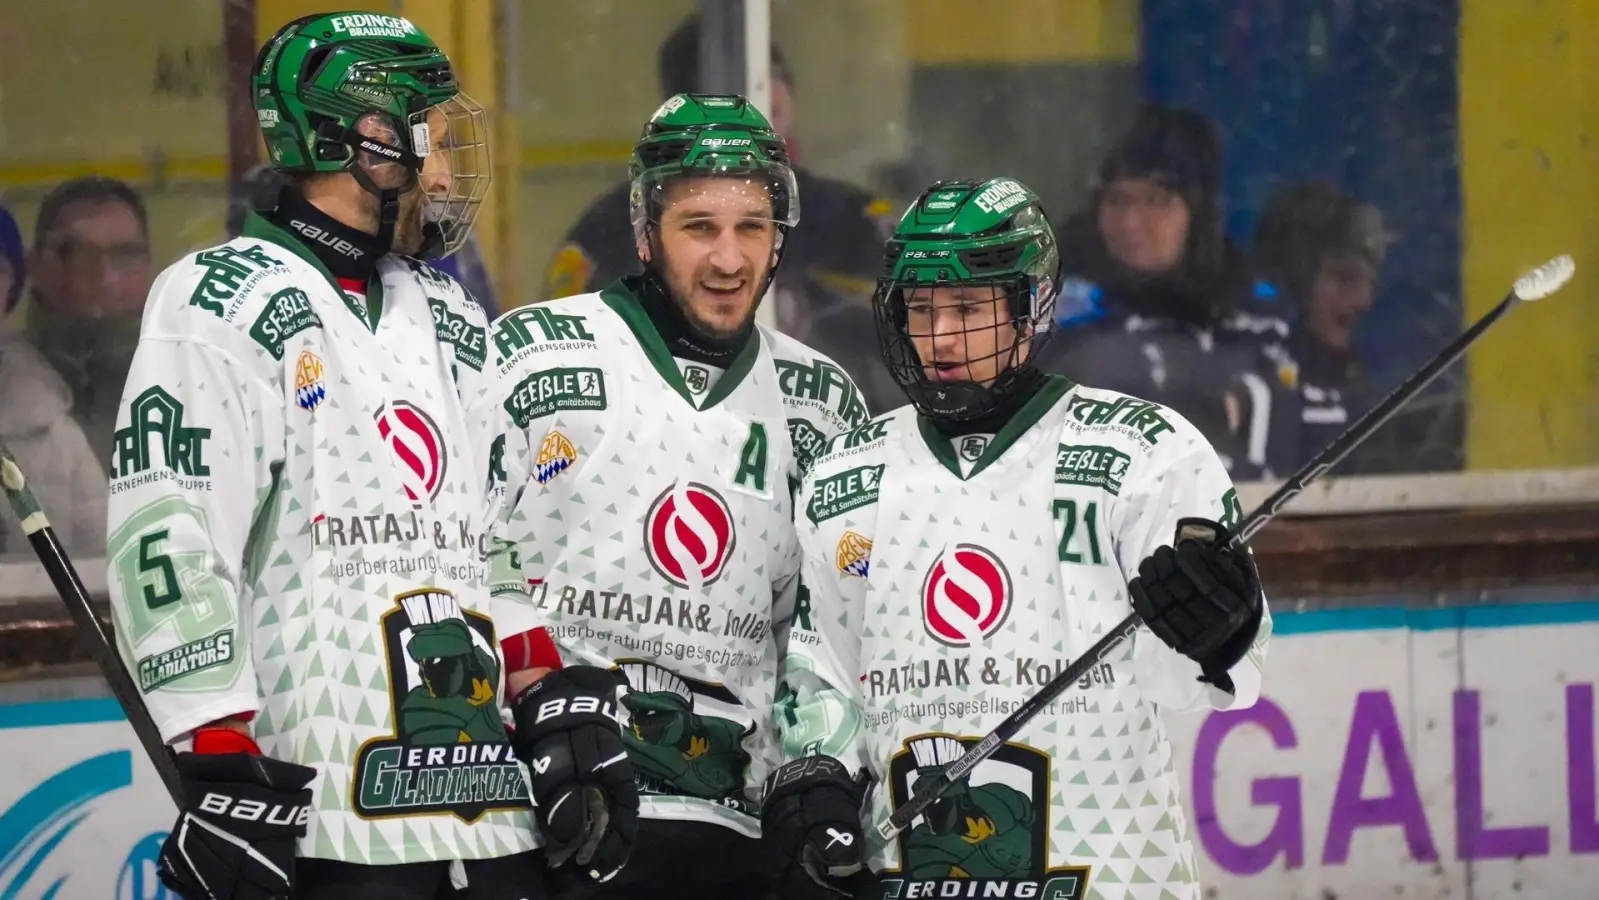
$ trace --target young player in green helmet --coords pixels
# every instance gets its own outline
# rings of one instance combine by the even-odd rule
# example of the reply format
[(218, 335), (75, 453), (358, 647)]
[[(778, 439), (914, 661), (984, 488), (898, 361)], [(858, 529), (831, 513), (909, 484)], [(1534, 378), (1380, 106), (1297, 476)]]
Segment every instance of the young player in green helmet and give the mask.
[[(466, 241), (490, 177), (483, 111), (462, 92), (449, 60), (426, 34), (405, 18), (358, 12), (310, 15), (285, 25), (264, 45), (253, 71), (253, 95), (271, 163), (287, 180), (275, 202), (247, 215), (238, 238), (180, 259), (157, 279), (149, 298), (116, 432), (109, 510), (109, 581), (118, 647), (157, 725), (175, 750), (187, 797), (160, 856), (160, 876), (176, 894), (194, 900), (414, 898), (428, 900), (464, 880), (467, 898), (541, 898), (547, 861), (583, 842), (532, 811), (520, 759), (547, 762), (532, 782), (543, 793), (567, 744), (508, 737), (500, 716), (502, 665), (488, 603), (482, 458), (467, 427), (466, 404), (487, 387), (487, 321), (459, 284), (421, 261), (421, 254), (447, 254)], [(609, 718), (585, 737), (590, 750), (620, 749), (620, 730)], [(587, 778), (630, 797), (632, 776), (622, 764)]]
[[(1059, 264), (1054, 236), (1037, 196), (1013, 179), (935, 183), (908, 209), (891, 240), (874, 301), (885, 360), (911, 402), (834, 440), (806, 473), (796, 499), (803, 579), (787, 647), (784, 698), (776, 717), (788, 763), (775, 772), (762, 823), (772, 852), (835, 893), (866, 891), (873, 897), (1113, 897), (1200, 897), (1172, 756), (1157, 710), (1248, 707), (1257, 699), (1270, 620), (1251, 558), (1215, 539), (1239, 514), (1237, 497), (1215, 451), (1188, 421), (1154, 403), (1040, 374), (1031, 364), (1049, 333)], [(907, 801), (1132, 610), (1149, 626), (956, 786), (880, 853), (866, 859), (861, 813), (873, 823)], [(1180, 524), (1206, 537), (1177, 539)]]
[(641, 820), (632, 860), (614, 880), (593, 887), (586, 897), (745, 898), (763, 896), (769, 874), (757, 853), (759, 787), (778, 756), (770, 721), (781, 639), (793, 601), (798, 565), (789, 491), (811, 453), (867, 415), (854, 383), (830, 360), (753, 320), (801, 211), (783, 141), (744, 97), (677, 94), (649, 120), (631, 158), (633, 246), (644, 271), (600, 290), (519, 309), (496, 320), (491, 338), (500, 392), (482, 411), (495, 440), (491, 471), (498, 502), (495, 619), (503, 634), (511, 691), (532, 683), (527, 704), (516, 702), (517, 734), (559, 730), (563, 716), (533, 721), (533, 701), (592, 704), (610, 697), (608, 686), (578, 682), (573, 669), (609, 668), (620, 683), (624, 741), (637, 778)]

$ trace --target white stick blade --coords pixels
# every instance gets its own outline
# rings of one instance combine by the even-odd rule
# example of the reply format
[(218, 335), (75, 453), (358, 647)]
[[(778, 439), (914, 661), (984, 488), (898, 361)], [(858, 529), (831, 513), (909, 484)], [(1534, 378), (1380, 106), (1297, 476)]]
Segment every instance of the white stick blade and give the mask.
[(1524, 275), (1515, 282), (1513, 291), (1519, 299), (1526, 301), (1538, 300), (1553, 294), (1564, 286), (1574, 276), (1575, 264), (1571, 255), (1563, 255), (1549, 261)]

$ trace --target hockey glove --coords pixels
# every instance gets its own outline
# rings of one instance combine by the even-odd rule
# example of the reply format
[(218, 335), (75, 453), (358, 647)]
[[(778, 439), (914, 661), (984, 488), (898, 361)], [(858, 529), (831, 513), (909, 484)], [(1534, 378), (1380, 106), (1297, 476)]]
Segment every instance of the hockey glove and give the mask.
[(616, 701), (617, 681), (608, 671), (593, 666), (575, 666), (550, 672), (511, 701), (516, 726), (512, 739), (514, 752), (530, 771), (537, 826), (544, 840), (548, 865), (558, 867), (570, 860), (587, 869), (590, 878), (601, 883), (613, 877), (629, 860), (637, 828), (639, 803), (633, 769), (622, 742)]
[(1245, 656), (1258, 630), (1262, 616), (1261, 586), (1253, 559), (1247, 550), (1234, 548), (1221, 540), (1226, 531), (1217, 522), (1187, 517), (1178, 522), (1175, 546), (1162, 546), (1140, 563), (1138, 575), (1128, 585), (1132, 608), (1156, 636), (1173, 649), (1199, 663), (1202, 671), (1201, 680), (1232, 694), (1233, 685), (1227, 672)]
[(829, 756), (807, 756), (784, 764), (767, 777), (762, 808), (762, 844), (772, 867), (779, 896), (795, 896), (794, 886), (801, 872), (830, 896), (854, 897), (862, 880), (871, 878), (865, 864), (865, 838), (861, 824), (864, 782), (851, 778), (843, 763)]
[(307, 786), (317, 773), (311, 768), (247, 753), (206, 754), (182, 753), (175, 758), (184, 790), (184, 808), (161, 848), (157, 871), (164, 885), (187, 900), (286, 900), (294, 895), (295, 841), (306, 834), (313, 794)]

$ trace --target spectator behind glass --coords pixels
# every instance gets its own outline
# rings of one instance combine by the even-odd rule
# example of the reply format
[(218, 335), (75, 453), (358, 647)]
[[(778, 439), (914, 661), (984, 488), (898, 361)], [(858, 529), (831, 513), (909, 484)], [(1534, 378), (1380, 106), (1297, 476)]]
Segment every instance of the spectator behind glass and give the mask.
[[(794, 168), (802, 215), (785, 245), (783, 263), (766, 303), (774, 302), (777, 328), (832, 358), (851, 374), (874, 413), (903, 405), (906, 399), (882, 363), (870, 303), (883, 252), (883, 245), (896, 221), (891, 203), (846, 183), (822, 177), (797, 164)], [(545, 300), (598, 290), (621, 276), (640, 273), (630, 217), (626, 179), (593, 202), (569, 231), (545, 273)], [(662, 101), (676, 94), (700, 92), (699, 15), (691, 15), (662, 43), (657, 60)], [(794, 128), (796, 105), (792, 75), (779, 46), (771, 45), (771, 103), (763, 111), (796, 160)]]
[(1292, 398), (1296, 369), (1285, 346), (1287, 322), (1250, 311), (1250, 281), (1245, 255), (1224, 236), (1221, 206), (1222, 149), (1214, 127), (1197, 112), (1149, 105), (1102, 164), (1089, 211), (1068, 221), (1061, 230), (1062, 279), (1055, 325), (1061, 330), (1041, 366), (1091, 386), (1116, 390), (1167, 405), (1191, 421), (1211, 440), (1237, 480), (1267, 477), (1275, 467), (1268, 438), (1276, 421), (1288, 414), (1279, 398)]
[[(71, 415), (72, 395), (54, 369), (8, 322), (0, 318), (0, 437), (20, 463), (67, 550), (93, 558), (104, 553), (107, 485), (105, 470), (95, 457), (80, 427)], [(26, 274), (18, 226), (9, 211), (0, 206), (0, 295), (9, 311), (19, 299)], [(0, 506), (0, 557), (30, 554), (30, 549), (7, 503)]]
[[(1314, 182), (1282, 187), (1268, 199), (1256, 227), (1251, 253), (1258, 278), (1257, 295), (1274, 300), (1294, 323), (1289, 345), (1301, 368), (1301, 432), (1298, 464), (1302, 464), (1331, 441), (1377, 400), (1369, 383), (1368, 368), (1354, 346), (1354, 330), (1373, 307), (1381, 267), (1391, 236), (1385, 232), (1381, 212), (1328, 183)], [(1419, 405), (1402, 411), (1338, 467), (1343, 474), (1448, 467), (1447, 461), (1424, 460), (1427, 424), (1438, 416), (1437, 405), (1422, 398)]]
[[(247, 213), (252, 210), (267, 212), (276, 207), (278, 195), (285, 183), (281, 175), (265, 164), (259, 164), (249, 170), (231, 190), (225, 220), (227, 236), (230, 240), (239, 236)], [(492, 321), (498, 314), (492, 286), (478, 247), (477, 238), (474, 233), (456, 253), (442, 260), (428, 260), (431, 265), (455, 278), (468, 292)]]
[(67, 385), (72, 397), (72, 409), (104, 470), (109, 472), (112, 438), (120, 396), (137, 339), (144, 303), (153, 279), (146, 210), (139, 194), (122, 182), (97, 175), (65, 182), (51, 191), (41, 204), (34, 232), (34, 245), (29, 264), (33, 304), (25, 334)]
[(19, 227), (13, 215), (4, 207), (0, 205), (0, 288), (0, 302), (4, 303), (0, 318), (11, 313), (17, 306), (22, 295), (27, 275), (24, 246)]

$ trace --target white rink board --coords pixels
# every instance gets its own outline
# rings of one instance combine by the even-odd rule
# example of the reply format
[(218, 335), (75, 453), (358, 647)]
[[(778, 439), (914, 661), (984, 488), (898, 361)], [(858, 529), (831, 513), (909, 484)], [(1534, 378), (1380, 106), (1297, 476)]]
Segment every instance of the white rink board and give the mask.
[[(1425, 610), (1359, 609), (1281, 615), (1268, 657), (1264, 701), (1248, 712), (1168, 717), (1208, 900), (1313, 900), (1367, 898), (1510, 900), (1599, 897), (1599, 815), (1595, 801), (1595, 682), (1599, 680), (1599, 604), (1598, 600)], [(174, 806), (109, 698), (0, 705), (0, 896), (36, 900), (170, 900), (153, 874), (156, 849), (174, 817)]]
[(161, 841), (177, 816), (174, 806), (114, 700), (107, 698), (0, 705), (0, 897), (40, 900), (176, 900), (156, 878), (155, 864)]
[(1324, 900), (1328, 898), (1470, 898), (1474, 900), (1599, 897), (1599, 820), (1595, 800), (1595, 682), (1599, 680), (1599, 601), (1433, 609), (1357, 609), (1284, 615), (1268, 652), (1264, 701), (1247, 712), (1168, 717), (1208, 900)]

